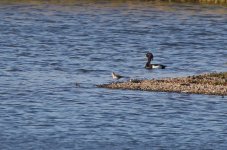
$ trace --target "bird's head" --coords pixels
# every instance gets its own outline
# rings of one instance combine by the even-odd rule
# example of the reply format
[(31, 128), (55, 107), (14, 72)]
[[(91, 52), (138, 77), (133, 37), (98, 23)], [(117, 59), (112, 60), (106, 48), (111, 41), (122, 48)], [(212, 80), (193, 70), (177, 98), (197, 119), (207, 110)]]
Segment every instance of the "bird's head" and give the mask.
[(153, 60), (153, 54), (149, 52), (146, 54), (146, 56), (149, 60)]

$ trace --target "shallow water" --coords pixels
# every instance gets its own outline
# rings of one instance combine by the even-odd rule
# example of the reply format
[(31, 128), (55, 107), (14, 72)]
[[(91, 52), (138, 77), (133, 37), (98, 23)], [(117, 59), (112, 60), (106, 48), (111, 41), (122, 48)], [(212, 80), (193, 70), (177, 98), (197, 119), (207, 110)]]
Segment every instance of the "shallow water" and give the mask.
[[(227, 98), (219, 96), (167, 93), (163, 93), (120, 90), (99, 89), (94, 85), (112, 82), (111, 75), (112, 71), (134, 78), (152, 78), (184, 76), (217, 71), (217, 72), (226, 71), (227, 55), (227, 7), (207, 5), (145, 2), (102, 3), (88, 2), (54, 4), (48, 3), (9, 3), (0, 4), (0, 87), (0, 149), (8, 150), (13, 149), (227, 149)], [(146, 51), (152, 51), (155, 55), (154, 61), (169, 66), (164, 70), (144, 70)]]

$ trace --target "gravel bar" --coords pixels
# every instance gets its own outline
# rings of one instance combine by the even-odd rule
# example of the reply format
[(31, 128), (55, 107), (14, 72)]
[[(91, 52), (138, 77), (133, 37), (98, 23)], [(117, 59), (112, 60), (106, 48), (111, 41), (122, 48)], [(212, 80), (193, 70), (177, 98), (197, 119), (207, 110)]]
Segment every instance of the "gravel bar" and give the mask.
[(227, 72), (222, 72), (220, 73), (213, 73), (198, 75), (185, 77), (173, 78), (154, 79), (148, 80), (130, 80), (125, 82), (121, 82), (105, 84), (97, 85), (97, 87), (104, 88), (117, 89), (138, 90), (146, 91), (167, 92), (189, 93), (197, 94), (218, 95), (227, 96)]

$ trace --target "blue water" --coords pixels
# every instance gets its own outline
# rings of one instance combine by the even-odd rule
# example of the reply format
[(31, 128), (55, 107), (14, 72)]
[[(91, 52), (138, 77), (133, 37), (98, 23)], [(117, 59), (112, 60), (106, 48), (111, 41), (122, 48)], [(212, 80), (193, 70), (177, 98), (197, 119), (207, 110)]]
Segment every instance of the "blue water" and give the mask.
[[(227, 71), (227, 10), (225, 6), (147, 2), (99, 2), (88, 2), (62, 3), (0, 3), (0, 149), (8, 150), (21, 149), (49, 149), (141, 149), (227, 149), (227, 98), (220, 96), (149, 92), (105, 89), (97, 88), (97, 84), (113, 82), (111, 75), (112, 71), (134, 78), (153, 78), (185, 76), (210, 72), (216, 72)], [(146, 60), (144, 55), (148, 51), (152, 51), (154, 55), (154, 61), (169, 66), (164, 70), (144, 70)]]

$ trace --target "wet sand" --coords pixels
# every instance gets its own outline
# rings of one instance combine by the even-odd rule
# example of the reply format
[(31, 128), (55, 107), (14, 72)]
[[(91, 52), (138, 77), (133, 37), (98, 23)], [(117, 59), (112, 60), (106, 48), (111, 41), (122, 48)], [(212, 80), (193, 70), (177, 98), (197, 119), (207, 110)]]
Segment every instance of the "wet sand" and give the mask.
[(107, 84), (97, 85), (98, 87), (103, 88), (119, 89), (136, 90), (149, 91), (164, 92), (168, 92), (189, 93), (198, 94), (219, 95), (227, 95), (227, 72), (223, 72), (221, 73), (212, 73), (193, 76), (174, 78), (153, 79), (149, 80), (131, 80), (124, 82), (111, 83)]

